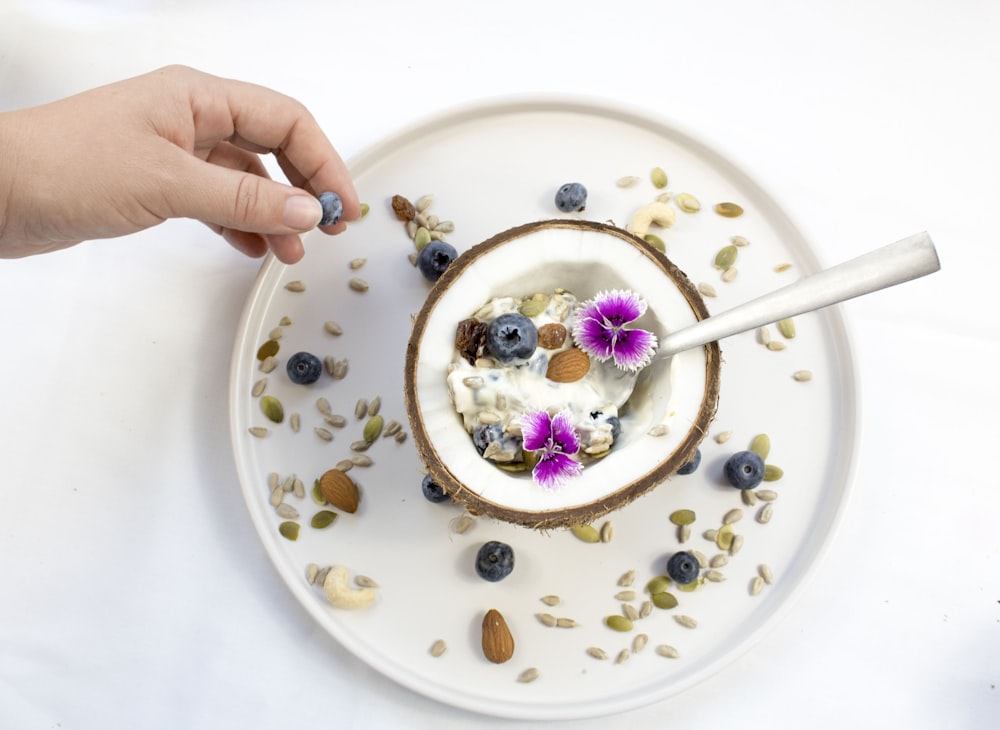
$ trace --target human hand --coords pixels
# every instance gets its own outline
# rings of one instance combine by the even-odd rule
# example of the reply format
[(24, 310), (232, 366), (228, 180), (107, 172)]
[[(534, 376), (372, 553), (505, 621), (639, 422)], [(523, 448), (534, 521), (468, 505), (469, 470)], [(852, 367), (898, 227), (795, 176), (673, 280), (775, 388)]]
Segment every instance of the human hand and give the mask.
[[(0, 114), (0, 258), (20, 257), (64, 248), (88, 239), (114, 237), (136, 232), (179, 216), (204, 221), (237, 249), (256, 258), (271, 249), (283, 263), (297, 262), (305, 253), (298, 235), (317, 226), (322, 212), (316, 196), (325, 191), (337, 192), (343, 200), (345, 221), (360, 218), (360, 205), (348, 170), (310, 113), (297, 101), (261, 86), (219, 78), (186, 67), (172, 66), (38, 107)], [(292, 186), (271, 180), (259, 155), (272, 152)], [(343, 221), (322, 229), (331, 235), (346, 228)]]

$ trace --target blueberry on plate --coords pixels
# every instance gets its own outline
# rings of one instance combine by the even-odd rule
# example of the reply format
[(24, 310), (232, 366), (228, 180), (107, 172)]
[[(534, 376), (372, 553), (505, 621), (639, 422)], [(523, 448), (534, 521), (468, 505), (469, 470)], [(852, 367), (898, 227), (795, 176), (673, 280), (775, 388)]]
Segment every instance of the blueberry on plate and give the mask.
[(587, 198), (587, 190), (585, 186), (580, 183), (573, 182), (562, 185), (558, 190), (555, 196), (555, 204), (559, 210), (566, 213), (583, 211), (585, 207)]
[(431, 475), (427, 475), (423, 478), (421, 487), (424, 497), (429, 501), (433, 503), (440, 503), (450, 501), (450, 495), (429, 476)]
[(680, 551), (671, 555), (667, 562), (667, 574), (673, 581), (679, 585), (686, 585), (691, 583), (697, 579), (700, 569), (697, 559), (689, 551)]
[(738, 489), (752, 489), (758, 486), (763, 480), (765, 469), (764, 460), (756, 453), (752, 451), (740, 451), (729, 457), (724, 466), (725, 477), (732, 486)]
[(509, 363), (518, 360), (527, 360), (535, 351), (538, 339), (537, 328), (529, 318), (517, 312), (508, 312), (497, 317), (490, 323), (487, 331), (486, 346), (490, 353), (502, 363)]
[(699, 467), (702, 457), (700, 449), (696, 449), (696, 452), (688, 462), (678, 469), (677, 474), (684, 475), (693, 473)]
[(322, 373), (323, 369), (323, 362), (316, 356), (307, 352), (298, 352), (291, 356), (287, 362), (286, 369), (289, 378), (293, 383), (303, 385), (311, 384), (317, 381)]
[(488, 541), (479, 550), (476, 557), (475, 566), (478, 575), (489, 582), (496, 582), (502, 580), (512, 572), (514, 565), (514, 552), (510, 545), (499, 541)]
[(341, 218), (343, 214), (343, 204), (339, 194), (332, 192), (323, 192), (317, 197), (322, 207), (322, 216), (318, 226), (327, 226), (336, 224)]
[(430, 281), (437, 281), (451, 263), (458, 256), (455, 248), (446, 242), (435, 240), (427, 244), (418, 254), (417, 265), (424, 277)]

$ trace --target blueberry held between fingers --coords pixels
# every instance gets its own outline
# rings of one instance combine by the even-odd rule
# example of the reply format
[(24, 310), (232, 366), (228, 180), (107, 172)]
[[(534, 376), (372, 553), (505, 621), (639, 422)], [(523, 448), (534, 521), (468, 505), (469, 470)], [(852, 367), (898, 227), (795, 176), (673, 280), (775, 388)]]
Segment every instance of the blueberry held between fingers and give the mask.
[(434, 482), (430, 475), (425, 475), (422, 481), (422, 493), (427, 500), (433, 503), (440, 503), (449, 501), (451, 498), (449, 494), (443, 490), (444, 489)]
[(510, 545), (499, 541), (489, 541), (482, 546), (476, 555), (475, 567), (477, 574), (484, 579), (491, 582), (497, 582), (508, 576), (514, 568), (514, 552)]
[(332, 192), (323, 192), (317, 197), (322, 207), (322, 216), (318, 226), (327, 226), (336, 224), (341, 218), (343, 214), (343, 204), (339, 194)]
[(537, 346), (537, 328), (531, 320), (522, 314), (514, 312), (510, 312), (501, 315), (490, 322), (487, 332), (486, 346), (490, 353), (502, 363), (508, 363), (518, 360), (527, 360), (534, 352)]
[(690, 552), (684, 551), (680, 551), (670, 556), (667, 563), (667, 574), (673, 581), (680, 585), (686, 585), (691, 583), (698, 578), (700, 567), (698, 561)]
[(758, 486), (763, 480), (765, 469), (764, 460), (756, 453), (752, 451), (741, 451), (732, 455), (726, 462), (724, 468), (725, 477), (732, 486), (738, 489), (752, 489)]
[(437, 281), (451, 263), (458, 256), (455, 248), (446, 242), (434, 240), (427, 244), (418, 254), (417, 265), (424, 277), (431, 281)]
[(578, 212), (584, 210), (587, 198), (587, 190), (585, 186), (580, 183), (568, 183), (561, 186), (558, 190), (555, 196), (555, 203), (558, 209), (563, 212)]
[(289, 378), (293, 383), (303, 385), (311, 384), (317, 381), (322, 373), (323, 369), (323, 362), (316, 356), (307, 352), (298, 352), (291, 356), (287, 362), (286, 369)]

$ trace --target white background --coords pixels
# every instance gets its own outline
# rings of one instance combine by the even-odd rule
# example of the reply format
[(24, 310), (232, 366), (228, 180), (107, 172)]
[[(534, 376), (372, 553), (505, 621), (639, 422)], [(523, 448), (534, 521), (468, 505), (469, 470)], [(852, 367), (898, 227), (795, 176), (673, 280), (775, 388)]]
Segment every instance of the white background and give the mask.
[[(573, 722), (572, 727), (656, 726), (990, 728), (1000, 725), (1000, 483), (994, 463), (998, 433), (997, 202), (1000, 197), (999, 4), (988, 0), (553, 3), (165, 1), (70, 2), (3, 0), (0, 4), (0, 111), (32, 105), (173, 62), (274, 87), (307, 103), (346, 159), (401, 126), (469, 100), (525, 92), (580, 93), (647, 109), (698, 133), (748, 170), (775, 195), (830, 265), (925, 228), (937, 243), (944, 269), (930, 278), (842, 305), (855, 338), (864, 417), (862, 451), (848, 516), (808, 588), (775, 630), (725, 670), (676, 698), (617, 717)], [(175, 220), (145, 233), (0, 266), (0, 728), (435, 727), (531, 726), (453, 710), (395, 685), (346, 652), (316, 626), (285, 588), (265, 554), (243, 504), (229, 448), (227, 386), (233, 332), (259, 263), (239, 256), (199, 224)]]

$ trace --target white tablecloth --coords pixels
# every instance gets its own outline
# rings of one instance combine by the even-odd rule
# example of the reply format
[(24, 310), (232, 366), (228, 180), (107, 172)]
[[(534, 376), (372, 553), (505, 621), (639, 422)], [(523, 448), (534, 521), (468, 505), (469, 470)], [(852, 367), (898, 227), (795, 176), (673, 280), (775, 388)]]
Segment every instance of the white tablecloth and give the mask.
[[(273, 86), (307, 103), (346, 158), (403, 125), (470, 99), (525, 92), (577, 93), (641, 106), (691, 128), (753, 172), (796, 219), (829, 265), (926, 228), (938, 243), (944, 270), (929, 278), (843, 305), (855, 339), (864, 423), (863, 449), (847, 518), (805, 592), (774, 631), (717, 675), (673, 699), (614, 718), (577, 721), (572, 726), (995, 728), (1000, 724), (1000, 484), (991, 457), (998, 444), (997, 202), (1000, 198), (999, 5), (991, 0), (867, 0), (568, 3), (355, 2), (7, 0), (0, 5), (0, 110), (32, 105), (173, 62)], [(484, 727), (510, 723), (450, 708), (399, 687), (338, 646), (291, 597), (264, 552), (243, 503), (229, 447), (227, 387), (233, 332), (260, 262), (244, 259), (195, 222), (173, 221), (144, 233), (32, 259), (0, 262), (0, 728)]]

